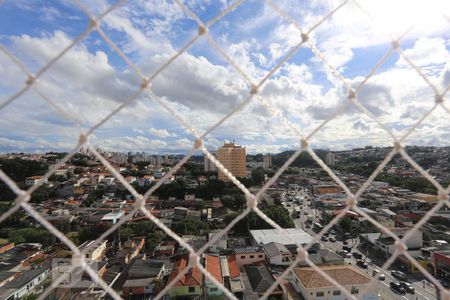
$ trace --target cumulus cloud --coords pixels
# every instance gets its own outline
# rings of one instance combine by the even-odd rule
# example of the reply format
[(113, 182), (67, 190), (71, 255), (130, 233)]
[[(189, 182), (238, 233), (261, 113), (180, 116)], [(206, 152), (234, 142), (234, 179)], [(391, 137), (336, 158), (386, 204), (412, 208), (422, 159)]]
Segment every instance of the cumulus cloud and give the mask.
[[(59, 60), (38, 82), (37, 87), (58, 104), (67, 113), (78, 117), (84, 127), (90, 127), (98, 122), (139, 89), (140, 79), (102, 42), (93, 44), (89, 41), (82, 41)], [(180, 56), (152, 82), (152, 90), (191, 126), (205, 131), (249, 96), (249, 87), (233, 68), (207, 51), (199, 53), (197, 48)], [(182, 43), (194, 35), (196, 27), (184, 26), (187, 18), (178, 7), (165, 1), (137, 2), (127, 5), (105, 19), (102, 28), (146, 74), (150, 74), (173, 55)], [(335, 81), (323, 83), (327, 77), (308, 53), (286, 63), (276, 75), (267, 80), (260, 95), (304, 134), (309, 133), (344, 104), (348, 103), (346, 90)], [(160, 105), (145, 93), (96, 131), (95, 144), (116, 151), (180, 152), (192, 148), (192, 136)], [(400, 134), (421, 117), (434, 103), (434, 93), (423, 80), (400, 60), (384, 67), (370, 79), (358, 93), (358, 101), (384, 124)], [(70, 141), (76, 141), (76, 130), (72, 124), (55, 113), (37, 94), (31, 92), (24, 95), (0, 113), (3, 144), (0, 151), (9, 151), (15, 147), (19, 149), (70, 148)], [(277, 17), (266, 20), (260, 16), (272, 16), (274, 12), (265, 6), (252, 22), (268, 22), (275, 27), (261, 35), (260, 26), (250, 23), (239, 24), (235, 27), (224, 24), (231, 34), (223, 33), (221, 41), (224, 48), (243, 68), (256, 78), (263, 76), (285, 52), (299, 41), (298, 30)], [(299, 137), (254, 99), (209, 135), (207, 145), (214, 148), (220, 145), (224, 139), (235, 139), (253, 152), (275, 152), (297, 147)], [(338, 13), (311, 37), (332, 63), (340, 68), (353, 60), (356, 49), (363, 50), (384, 43), (380, 32), (365, 23), (358, 27), (354, 26), (359, 18), (350, 6), (349, 17)], [(361, 118), (361, 112), (350, 103), (346, 110), (314, 137), (315, 146), (325, 146), (331, 142), (334, 148), (374, 143), (383, 144), (387, 142), (385, 133), (371, 122)], [(72, 41), (72, 37), (60, 30), (52, 33), (44, 32), (36, 35), (32, 32), (8, 37), (9, 47), (33, 72), (43, 66)], [(405, 53), (424, 70), (431, 80), (445, 87), (450, 83), (448, 40), (442, 37), (420, 39), (410, 47), (405, 47)], [(23, 85), (26, 78), (10, 60), (0, 53), (0, 97), (5, 99)], [(303, 11), (303, 18), (298, 18), (306, 28), (319, 20), (321, 15), (334, 7), (332, 2), (314, 2), (311, 10)], [(445, 128), (438, 127), (427, 119), (417, 135), (422, 137), (432, 134), (441, 142), (448, 141)], [(299, 8), (286, 1), (281, 2), (295, 16)], [(360, 76), (347, 79), (355, 87), (361, 80)], [(358, 69), (360, 65), (356, 63), (345, 67)], [(198, 11), (205, 11), (203, 7), (193, 7)], [(435, 33), (439, 33), (441, 27), (437, 25)], [(445, 112), (439, 111), (436, 115), (443, 116)], [(105, 6), (98, 4), (99, 11)]]
[(162, 129), (150, 128), (148, 131), (151, 135), (163, 138), (171, 137), (175, 137), (178, 136), (174, 133), (169, 132), (167, 129)]

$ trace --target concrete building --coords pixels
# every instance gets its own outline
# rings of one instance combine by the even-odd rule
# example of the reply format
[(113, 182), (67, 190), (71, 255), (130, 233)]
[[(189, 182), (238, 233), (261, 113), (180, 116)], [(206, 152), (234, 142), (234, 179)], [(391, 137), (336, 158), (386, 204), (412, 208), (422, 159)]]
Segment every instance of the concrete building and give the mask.
[(272, 167), (272, 158), (270, 154), (267, 154), (263, 156), (263, 168), (266, 170)]
[(80, 251), (84, 251), (86, 248), (90, 248), (89, 249), (86, 254), (86, 259), (87, 257), (88, 261), (101, 260), (106, 251), (107, 242), (106, 240), (101, 242), (96, 245), (93, 245), (94, 241), (90, 240), (83, 243), (83, 244), (79, 246)]
[[(247, 174), (246, 169), (246, 151), (245, 147), (238, 146), (233, 142), (229, 143), (224, 143), (224, 145), (218, 149), (218, 160), (223, 164), (225, 168), (229, 171), (236, 177), (246, 177)], [(229, 181), (229, 178), (223, 173), (219, 169), (218, 174), (218, 179), (222, 181)]]
[(331, 152), (329, 152), (326, 154), (325, 161), (328, 166), (334, 166), (335, 164), (335, 154)]
[(235, 249), (235, 254), (237, 263), (239, 267), (244, 267), (242, 266), (248, 265), (257, 264), (265, 261), (265, 253), (262, 247), (247, 247), (245, 248), (239, 248)]
[[(217, 168), (215, 164), (205, 155), (204, 158), (204, 171), (207, 172), (213, 172), (217, 171)], [(211, 153), (217, 160), (217, 152), (215, 151), (211, 151)]]
[[(339, 289), (322, 276), (322, 275), (312, 268), (308, 267), (309, 268), (295, 268), (292, 273), (293, 273), (292, 285), (298, 293), (302, 294), (302, 299), (309, 300), (323, 300), (327, 299), (338, 300), (344, 300), (349, 298)], [(320, 266), (319, 268), (356, 297), (360, 296), (361, 292), (368, 288), (371, 278), (360, 270), (350, 265), (345, 265), (341, 266)], [(379, 299), (378, 293), (377, 284), (373, 284), (369, 290), (363, 295), (361, 299), (366, 300), (372, 300)]]
[[(252, 242), (254, 246), (263, 246), (273, 242), (281, 244), (288, 248), (288, 250), (292, 253), (296, 252), (297, 248), (297, 243), (302, 245), (306, 245), (313, 241), (313, 238), (307, 233), (301, 229), (293, 228), (285, 228), (286, 232), (288, 233), (291, 238), (287, 238), (287, 236), (283, 233), (278, 232), (278, 230), (274, 229), (250, 230), (250, 234)], [(317, 250), (318, 245), (320, 249), (320, 244), (316, 243), (310, 248)]]

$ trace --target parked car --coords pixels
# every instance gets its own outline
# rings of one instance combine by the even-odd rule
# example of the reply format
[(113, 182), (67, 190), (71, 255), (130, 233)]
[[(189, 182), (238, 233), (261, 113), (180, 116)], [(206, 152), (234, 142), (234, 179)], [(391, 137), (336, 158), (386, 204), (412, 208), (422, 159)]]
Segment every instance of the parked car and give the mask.
[[(377, 269), (373, 269), (372, 276), (375, 276), (373, 277), (377, 276), (377, 274), (381, 271)], [(384, 274), (380, 274), (378, 277), (378, 278), (380, 281), (384, 281), (385, 280), (385, 276)]]
[(390, 282), (390, 288), (394, 291), (402, 295), (405, 295), (406, 293), (405, 289), (403, 288), (399, 282)]
[(327, 242), (328, 240), (328, 236), (323, 235), (321, 239), (322, 241)]
[(401, 281), (407, 281), (406, 276), (403, 272), (395, 270), (393, 270), (392, 272), (391, 270), (391, 275), (395, 278)]
[(352, 251), (351, 247), (344, 245), (343, 244), (342, 250), (344, 250), (350, 253)]
[(345, 258), (351, 258), (351, 254), (348, 252), (344, 250), (342, 250), (338, 252), (339, 255)]
[(407, 292), (413, 294), (415, 293), (415, 289), (413, 285), (407, 282), (403, 281), (401, 281), (400, 284), (405, 290)]
[(333, 236), (332, 235), (329, 239), (330, 242), (336, 242), (336, 238)]
[(354, 252), (352, 253), (353, 257), (355, 257), (357, 259), (362, 259), (363, 255), (358, 252)]
[(364, 269), (367, 269), (368, 267), (367, 263), (364, 261), (360, 259), (358, 259), (356, 264), (360, 267)]

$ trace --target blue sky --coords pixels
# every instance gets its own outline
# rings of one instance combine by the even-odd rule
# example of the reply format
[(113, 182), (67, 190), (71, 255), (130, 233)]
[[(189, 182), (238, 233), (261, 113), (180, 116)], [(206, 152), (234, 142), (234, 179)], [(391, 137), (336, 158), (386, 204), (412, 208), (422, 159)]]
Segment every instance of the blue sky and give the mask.
[[(35, 88), (54, 102), (65, 114), (57, 114), (36, 91), (30, 90), (0, 111), (0, 152), (24, 151), (29, 152), (69, 150), (76, 144), (78, 129), (67, 117), (76, 118), (84, 130), (93, 126), (139, 89), (139, 77), (95, 30), (75, 46), (41, 77)], [(424, 5), (424, 1), (399, 1), (392, 4), (387, 1), (359, 1), (373, 17), (373, 22), (355, 6), (347, 5), (313, 31), (309, 38), (323, 55), (352, 85), (356, 86), (389, 49), (392, 36), (398, 36), (417, 23), (400, 43), (406, 54), (441, 92), (450, 84), (450, 18), (442, 12), (450, 11), (448, 2), (435, 0)], [(172, 63), (152, 82), (152, 92), (202, 134), (248, 96), (249, 86), (239, 72), (202, 36), (191, 48)], [(175, 2), (162, 0), (144, 1), (128, 1), (101, 21), (101, 29), (147, 77), (154, 72), (197, 34), (197, 25)], [(80, 8), (66, 1), (3, 1), (0, 5), (0, 44), (21, 61), (31, 73), (37, 72), (87, 27), (88, 18)], [(299, 31), (263, 0), (248, 0), (214, 24), (209, 31), (210, 36), (255, 83), (261, 80), (301, 39)], [(308, 47), (303, 47), (263, 85), (260, 95), (306, 136), (345, 103), (347, 91)], [(183, 153), (192, 146), (193, 136), (146, 92), (94, 132), (89, 141), (102, 148), (113, 151), (145, 151), (151, 153)], [(434, 93), (427, 83), (394, 52), (359, 92), (358, 99), (382, 124), (400, 136), (434, 105)], [(206, 145), (213, 150), (226, 140), (233, 140), (247, 147), (249, 152), (277, 152), (298, 147), (299, 136), (254, 100), (206, 137)], [(372, 120), (350, 105), (348, 110), (338, 115), (311, 139), (311, 145), (322, 148), (339, 149), (368, 145), (391, 145), (390, 137)], [(337, 1), (303, 1), (283, 0), (276, 3), (307, 31), (341, 2)], [(448, 111), (439, 107), (408, 140), (407, 144), (448, 145), (450, 140)], [(0, 104), (24, 86), (26, 77), (10, 59), (0, 51)], [(201, 1), (185, 0), (184, 4), (206, 23), (228, 6), (231, 1), (207, 0)], [(114, 1), (82, 1), (91, 14), (96, 16), (109, 7)]]

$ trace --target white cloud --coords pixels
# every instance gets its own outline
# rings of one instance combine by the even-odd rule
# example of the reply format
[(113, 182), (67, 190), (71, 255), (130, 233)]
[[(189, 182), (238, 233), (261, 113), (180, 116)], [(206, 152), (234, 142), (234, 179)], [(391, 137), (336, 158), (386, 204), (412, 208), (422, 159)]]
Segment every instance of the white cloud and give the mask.
[(178, 136), (174, 133), (170, 132), (166, 129), (162, 129), (150, 128), (148, 131), (151, 135), (163, 138), (171, 137), (175, 137)]

